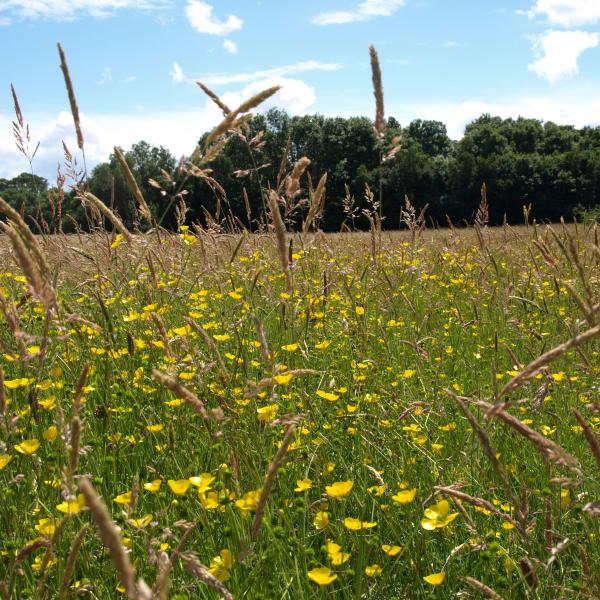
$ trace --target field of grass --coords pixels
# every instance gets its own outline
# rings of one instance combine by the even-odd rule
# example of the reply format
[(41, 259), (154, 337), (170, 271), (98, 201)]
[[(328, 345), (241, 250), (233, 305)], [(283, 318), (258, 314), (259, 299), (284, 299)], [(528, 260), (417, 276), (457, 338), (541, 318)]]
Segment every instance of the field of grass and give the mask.
[(295, 598), (597, 598), (600, 590), (600, 450), (598, 328), (599, 254), (595, 229), (534, 227), (383, 234), (289, 235), (289, 255), (278, 254), (275, 236), (229, 236), (184, 230), (179, 234), (32, 238), (16, 223), (17, 238), (0, 242), (0, 353), (0, 598)]

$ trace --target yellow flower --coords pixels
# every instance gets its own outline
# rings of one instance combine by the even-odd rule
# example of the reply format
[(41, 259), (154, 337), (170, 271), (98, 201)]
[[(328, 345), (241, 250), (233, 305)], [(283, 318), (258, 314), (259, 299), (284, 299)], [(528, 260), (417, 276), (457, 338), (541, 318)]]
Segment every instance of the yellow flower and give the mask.
[(368, 488), (367, 489), (368, 492), (377, 497), (382, 496), (385, 492), (385, 486), (383, 485), (375, 485), (377, 486), (372, 486)]
[(398, 555), (401, 551), (402, 550), (401, 546), (395, 545), (389, 545), (386, 544), (382, 545), (382, 550), (388, 555), (393, 557), (394, 556)]
[(432, 530), (445, 527), (450, 523), (458, 516), (458, 512), (449, 514), (450, 505), (448, 501), (443, 499), (436, 504), (424, 510), (424, 517), (421, 521), (422, 527), (427, 530)]
[(323, 340), (322, 342), (315, 344), (315, 348), (320, 350), (322, 349), (326, 349), (330, 346), (331, 342), (327, 340)]
[(190, 483), (196, 487), (197, 487), (199, 493), (203, 493), (211, 489), (211, 483), (215, 480), (215, 476), (209, 473), (202, 473), (201, 475), (189, 478)]
[(233, 557), (231, 552), (227, 549), (222, 549), (218, 556), (213, 558), (208, 569), (211, 574), (222, 582), (226, 582), (230, 577), (230, 571), (233, 565)]
[(353, 481), (349, 480), (348, 481), (338, 482), (334, 483), (331, 485), (326, 486), (326, 492), (330, 497), (337, 498), (341, 498), (345, 497), (349, 494), (353, 487)]
[(570, 490), (568, 489), (562, 489), (560, 493), (560, 505), (562, 510), (567, 510), (570, 505), (572, 500), (571, 497)]
[(257, 412), (258, 420), (262, 422), (269, 421), (273, 419), (277, 413), (279, 409), (279, 405), (275, 403), (276, 404), (272, 404), (257, 408)]
[(337, 401), (339, 399), (339, 395), (321, 390), (317, 390), (316, 394), (321, 398), (333, 402)]
[(214, 334), (213, 337), (216, 341), (223, 342), (229, 340), (231, 336), (227, 334)]
[(276, 375), (275, 374), (274, 379), (277, 383), (281, 385), (285, 385), (289, 383), (292, 379), (294, 374), (290, 373), (284, 373), (282, 374)]
[(323, 530), (327, 526), (329, 522), (329, 516), (327, 512), (323, 511), (317, 512), (313, 523), (316, 529), (319, 531)]
[(375, 527), (378, 524), (375, 522), (365, 522), (355, 518), (348, 517), (343, 520), (343, 523), (346, 528), (352, 531), (357, 531), (363, 529), (367, 529)]
[(25, 387), (34, 382), (34, 378), (18, 378), (11, 380), (4, 380), (4, 384), (7, 389), (17, 389), (23, 387)]
[(2, 470), (12, 459), (12, 455), (3, 454), (1, 455), (0, 456), (0, 470)]
[(334, 566), (338, 566), (343, 564), (350, 558), (350, 554), (341, 552), (341, 546), (338, 544), (330, 540), (327, 540), (326, 547), (327, 554), (330, 561)]
[(362, 316), (365, 314), (365, 310), (363, 306), (356, 306), (355, 311), (357, 316)]
[(555, 382), (560, 382), (564, 379), (565, 375), (565, 372), (561, 371), (560, 372), (552, 374), (552, 377)]
[(158, 479), (157, 479), (150, 482), (144, 483), (143, 488), (147, 491), (154, 493), (158, 492), (162, 484), (162, 480)]
[(187, 491), (191, 483), (188, 478), (183, 480), (168, 480), (168, 485), (172, 492), (176, 495), (184, 495)]
[(372, 564), (374, 565), (367, 566), (365, 569), (365, 574), (369, 577), (371, 577), (376, 576), (381, 574), (383, 570), (382, 567), (376, 564)]
[(115, 502), (122, 505), (130, 505), (132, 501), (132, 492), (126, 492), (115, 497), (113, 500)]
[(111, 243), (110, 247), (111, 249), (115, 249), (122, 243), (123, 239), (123, 235), (121, 234), (117, 234), (115, 237), (114, 241)]
[(61, 512), (67, 514), (75, 514), (81, 511), (85, 504), (85, 498), (83, 494), (79, 494), (76, 500), (71, 500), (65, 501), (56, 506), (56, 509)]
[(412, 369), (406, 369), (405, 371), (404, 369), (403, 376), (405, 378), (409, 378), (413, 377), (416, 373), (416, 370)]
[(46, 536), (50, 536), (54, 534), (56, 530), (56, 518), (40, 518), (35, 528), (41, 535)]
[(337, 574), (332, 573), (331, 569), (324, 567), (319, 567), (312, 570), (308, 572), (308, 577), (317, 584), (321, 586), (328, 585), (337, 579)]
[(248, 492), (241, 498), (236, 501), (235, 504), (242, 512), (244, 514), (255, 510), (259, 500), (262, 490), (258, 489), (253, 491)]
[(15, 445), (14, 448), (20, 453), (25, 455), (29, 455), (34, 454), (40, 446), (40, 441), (34, 438), (34, 439), (25, 440), (19, 444)]
[(161, 432), (164, 427), (164, 425), (162, 424), (156, 424), (154, 425), (148, 425), (146, 426), (146, 430), (150, 432)]
[(410, 503), (414, 500), (416, 493), (416, 488), (411, 489), (399, 491), (396, 495), (392, 496), (393, 501), (399, 504), (406, 504)]
[(437, 586), (443, 583), (444, 580), (446, 575), (445, 572), (439, 572), (441, 573), (436, 573), (423, 577), (424, 581), (430, 584), (430, 585)]
[(43, 436), (46, 441), (51, 442), (55, 440), (57, 436), (58, 432), (58, 430), (56, 426), (53, 425), (49, 427), (43, 432)]
[(298, 492), (302, 492), (307, 490), (311, 488), (312, 486), (312, 480), (311, 480), (307, 478), (306, 479), (298, 480), (296, 482), (297, 486), (294, 491)]
[(129, 521), (132, 526), (139, 529), (143, 529), (152, 522), (153, 516), (152, 514), (147, 514), (142, 517), (138, 519), (130, 519)]
[(299, 346), (299, 344), (297, 343), (292, 343), (290, 344), (289, 344), (281, 346), (282, 350), (286, 351), (287, 352), (293, 352), (297, 350)]

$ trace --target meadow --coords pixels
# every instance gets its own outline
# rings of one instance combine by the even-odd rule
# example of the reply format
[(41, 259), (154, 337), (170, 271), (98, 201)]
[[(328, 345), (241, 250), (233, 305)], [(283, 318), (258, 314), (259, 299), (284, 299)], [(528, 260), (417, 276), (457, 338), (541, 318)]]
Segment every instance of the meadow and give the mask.
[[(544, 599), (598, 598), (600, 593), (600, 412), (598, 340), (600, 249), (596, 224), (538, 225), (524, 206), (524, 226), (489, 228), (485, 189), (472, 227), (429, 230), (408, 199), (401, 210), (402, 232), (384, 232), (376, 192), (366, 189), (368, 233), (324, 234), (318, 227), (328, 177), (324, 173), (315, 189), (303, 179), (310, 159), (284, 157), (275, 188), (266, 190), (259, 234), (241, 230), (233, 220), (207, 214), (205, 226), (186, 224), (185, 196), (174, 190), (170, 197), (178, 206), (176, 231), (166, 231), (149, 208), (120, 149), (114, 148), (144, 225), (131, 232), (111, 208), (87, 190), (66, 147), (67, 176), (88, 214), (90, 233), (61, 235), (60, 188), (50, 198), (56, 222), (31, 230), (32, 221), (1, 199), (0, 282), (0, 598), (132, 598), (359, 599), (441, 598)], [(208, 167), (232, 135), (241, 133), (248, 112), (277, 91), (271, 87), (232, 111), (207, 89), (225, 117), (181, 169), (219, 189)], [(375, 51), (371, 49), (379, 135), (385, 131), (381, 79)], [(84, 149), (74, 91), (60, 50), (80, 151)], [(25, 148), (28, 134), (15, 95), (17, 141)], [(288, 216), (303, 206), (302, 231), (294, 231)], [(347, 198), (348, 216), (354, 217), (353, 198)]]
[(284, 272), (274, 236), (212, 234), (183, 228), (178, 235), (124, 237), (115, 234), (30, 238), (15, 226), (28, 241), (29, 272), (11, 268), (8, 244), (2, 244), (1, 303), (3, 312), (0, 417), (1, 429), (0, 590), (3, 598), (55, 597), (206, 598), (364, 598), (486, 597), (491, 598), (593, 598), (598, 596), (600, 470), (597, 341), (598, 246), (596, 228), (535, 226), (393, 233), (289, 236), (288, 270)]

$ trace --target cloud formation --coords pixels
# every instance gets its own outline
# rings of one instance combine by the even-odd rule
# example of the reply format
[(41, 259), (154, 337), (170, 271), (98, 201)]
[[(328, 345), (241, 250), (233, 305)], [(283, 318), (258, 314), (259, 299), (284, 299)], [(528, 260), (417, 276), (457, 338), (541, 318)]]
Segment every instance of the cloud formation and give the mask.
[(233, 74), (207, 73), (200, 76), (199, 80), (208, 85), (223, 85), (235, 83), (244, 83), (276, 77), (283, 77), (304, 72), (315, 71), (333, 71), (343, 69), (342, 65), (335, 63), (325, 63), (318, 61), (310, 60), (264, 70), (259, 70), (252, 72), (248, 72)]
[(532, 18), (541, 15), (545, 16), (547, 20), (550, 24), (565, 27), (576, 27), (594, 24), (600, 20), (600, 2), (597, 0), (536, 0), (535, 5), (526, 13)]
[(552, 83), (564, 77), (579, 73), (578, 59), (585, 50), (597, 47), (600, 42), (600, 34), (581, 31), (549, 31), (539, 38), (534, 45), (536, 60), (528, 66), (530, 71)]
[(178, 62), (174, 62), (173, 65), (172, 70), (170, 74), (173, 83), (180, 83), (184, 81), (185, 77), (183, 71)]
[[(221, 112), (210, 99), (206, 98), (203, 108), (175, 111), (146, 111), (106, 114), (80, 113), (88, 171), (101, 162), (107, 160), (116, 144), (128, 150), (134, 143), (144, 140), (155, 146), (163, 145), (175, 156), (190, 155), (202, 134), (216, 126), (223, 118)], [(56, 180), (57, 166), (63, 163), (62, 141), (64, 140), (71, 152), (78, 157), (76, 138), (71, 113), (64, 111), (56, 115), (33, 114), (28, 117), (34, 146), (40, 140), (40, 146), (33, 165), (35, 173), (46, 178), (52, 183)], [(316, 101), (315, 89), (300, 80), (280, 77), (273, 77), (250, 83), (241, 89), (229, 91), (222, 95), (223, 102), (234, 108), (261, 90), (278, 84), (283, 88), (254, 111), (263, 113), (275, 106), (293, 114), (305, 114)], [(0, 112), (0, 178), (10, 178), (30, 169), (27, 161), (18, 151), (11, 136), (11, 117)]]
[(320, 13), (311, 20), (313, 24), (320, 25), (345, 24), (369, 20), (376, 17), (385, 16), (390, 16), (405, 4), (405, 0), (364, 0), (351, 10), (345, 11), (336, 11)]
[(185, 10), (185, 13), (191, 26), (198, 32), (212, 35), (223, 36), (227, 35), (243, 27), (243, 20), (234, 15), (228, 15), (225, 20), (221, 20), (213, 15), (213, 6), (201, 0), (188, 0)]
[[(126, 9), (147, 10), (153, 10), (169, 8), (173, 5), (173, 0), (5, 0), (0, 3), (0, 13), (7, 13), (12, 16), (24, 19), (32, 19), (73, 20), (82, 16), (87, 15), (98, 18), (104, 18), (112, 16), (118, 10)], [(5, 15), (0, 17), (0, 23), (7, 25), (10, 24), (10, 19)]]
[(237, 44), (233, 41), (229, 39), (225, 39), (223, 42), (223, 47), (228, 53), (233, 54), (237, 54), (238, 50)]

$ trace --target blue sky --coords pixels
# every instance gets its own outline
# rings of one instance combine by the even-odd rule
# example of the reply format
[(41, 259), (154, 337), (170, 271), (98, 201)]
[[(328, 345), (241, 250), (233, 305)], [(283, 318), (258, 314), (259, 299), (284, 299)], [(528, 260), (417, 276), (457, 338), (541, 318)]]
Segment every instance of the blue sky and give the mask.
[(294, 2), (279, 0), (0, 0), (0, 133), (0, 177), (9, 177), (28, 168), (27, 162), (15, 151), (11, 130), (13, 110), (9, 84), (14, 84), (34, 142), (41, 141), (34, 169), (47, 177), (54, 177), (63, 139), (73, 151), (76, 145), (56, 48), (59, 40), (65, 48), (82, 116), (89, 165), (105, 160), (115, 144), (127, 147), (141, 139), (168, 147), (177, 156), (190, 153), (199, 135), (219, 122), (219, 112), (193, 82), (200, 78), (233, 105), (266, 86), (279, 83), (284, 89), (270, 102), (295, 114), (370, 115), (374, 112), (367, 47), (373, 43), (378, 49), (383, 72), (386, 112), (405, 124), (416, 118), (434, 118), (446, 122), (452, 138), (461, 137), (464, 125), (484, 112), (515, 117), (521, 115), (577, 125), (600, 124), (600, 0), (343, 0)]

